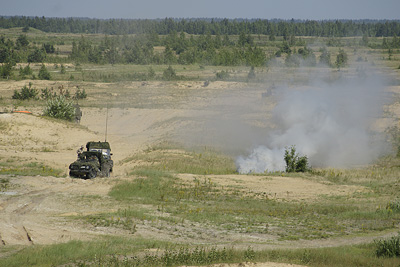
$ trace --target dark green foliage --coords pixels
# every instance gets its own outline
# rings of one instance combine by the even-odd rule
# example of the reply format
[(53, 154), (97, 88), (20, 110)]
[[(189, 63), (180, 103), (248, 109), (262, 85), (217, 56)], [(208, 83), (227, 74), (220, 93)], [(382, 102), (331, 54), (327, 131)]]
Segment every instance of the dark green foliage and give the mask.
[(155, 78), (156, 74), (153, 68), (150, 66), (148, 70), (148, 71), (147, 75), (148, 79), (152, 79)]
[(49, 89), (46, 87), (45, 89), (41, 89), (41, 99), (46, 100), (47, 100), (53, 97), (56, 97), (57, 93), (53, 91), (53, 88)]
[(62, 63), (61, 66), (60, 72), (61, 74), (65, 74), (66, 73), (66, 69), (64, 65)]
[(43, 44), (43, 48), (46, 53), (55, 53), (55, 49), (53, 44)]
[(32, 70), (29, 65), (29, 63), (27, 66), (23, 68), (21, 66), (19, 70), (19, 76), (20, 74), (21, 78), (25, 78), (25, 77), (33, 74)]
[(303, 65), (308, 66), (315, 66), (316, 64), (316, 57), (312, 49), (305, 47), (303, 48), (299, 48), (296, 55), (299, 56), (301, 56), (303, 60), (301, 61)]
[(28, 55), (27, 61), (30, 63), (35, 62), (40, 62), (38, 63), (44, 62), (44, 59), (45, 61), (47, 54), (46, 56), (46, 51), (44, 49), (40, 49), (36, 47), (35, 47), (33, 51)]
[(165, 71), (164, 69), (163, 75), (163, 79), (169, 81), (178, 79), (177, 78), (177, 76), (175, 70), (171, 67), (173, 66), (169, 66)]
[(299, 155), (296, 151), (295, 146), (291, 146), (291, 147), (285, 149), (285, 154), (284, 159), (286, 163), (286, 172), (305, 172), (309, 170), (310, 169), (308, 165), (308, 160), (307, 156), (299, 156)]
[(400, 199), (396, 200), (392, 202), (389, 202), (386, 207), (386, 211), (387, 210), (391, 212), (400, 212)]
[(227, 71), (219, 71), (221, 72), (217, 72), (216, 75), (217, 80), (225, 80), (229, 78), (230, 76), (229, 72)]
[(0, 77), (8, 79), (9, 78), (12, 76), (12, 72), (14, 64), (10, 62), (4, 64), (1, 66), (0, 64)]
[(288, 42), (284, 41), (282, 44), (282, 45), (280, 49), (281, 53), (285, 53), (289, 55), (292, 53), (292, 50), (291, 50), (289, 45)]
[(398, 235), (389, 239), (375, 241), (376, 251), (376, 256), (381, 257), (400, 257), (400, 234)]
[(17, 39), (16, 43), (17, 49), (26, 48), (29, 44), (29, 43), (28, 39), (26, 35), (20, 35)]
[(319, 59), (319, 63), (324, 65), (331, 66), (331, 61), (330, 54), (326, 48), (324, 48), (320, 51), (322, 52)]
[(38, 95), (38, 90), (34, 88), (32, 88), (32, 83), (29, 83), (29, 87), (26, 86), (26, 85), (22, 88), (20, 92), (19, 92), (16, 90), (14, 90), (14, 95), (13, 93), (12, 99), (24, 100), (37, 99)]
[(48, 100), (45, 107), (43, 112), (45, 116), (71, 121), (75, 118), (75, 107), (73, 102), (62, 95), (60, 95), (49, 99)]
[(26, 33), (27, 32), (29, 31), (30, 27), (29, 26), (25, 26), (22, 30), (22, 32)]
[(248, 45), (252, 46), (254, 45), (254, 41), (253, 37), (249, 34), (246, 36), (245, 32), (241, 32), (239, 36), (238, 45), (239, 46), (243, 46)]
[(142, 34), (146, 33), (155, 41), (157, 41), (153, 34), (160, 34), (165, 35), (175, 32), (184, 32), (190, 34), (204, 34), (208, 32), (214, 34), (218, 32), (222, 35), (257, 34), (264, 34), (273, 36), (269, 38), (273, 41), (275, 36), (285, 36), (289, 41), (291, 36), (309, 36), (338, 37), (357, 36), (365, 34), (378, 37), (400, 35), (399, 21), (393, 20), (318, 20), (281, 20), (259, 19), (255, 20), (217, 19), (210, 20), (206, 19), (178, 19), (166, 18), (162, 20), (150, 20), (137, 19), (121, 20), (111, 19), (103, 20), (93, 19), (71, 18), (67, 19), (63, 18), (27, 17), (0, 17), (0, 28), (27, 27), (33, 27), (42, 31), (48, 32), (65, 33), (84, 33), (117, 35)]
[(83, 99), (87, 98), (87, 95), (84, 88), (82, 91), (81, 91), (79, 87), (78, 87), (76, 92), (75, 93), (74, 98), (77, 99)]
[(42, 80), (50, 80), (51, 78), (50, 72), (49, 72), (44, 64), (43, 63), (39, 71), (38, 78)]
[(256, 255), (256, 254), (252, 247), (248, 247), (247, 250), (244, 251), (244, 257), (246, 261), (253, 261), (255, 259)]
[(335, 64), (338, 68), (342, 67), (346, 65), (348, 60), (348, 56), (347, 55), (343, 49), (341, 49), (340, 48), (339, 53), (337, 56)]

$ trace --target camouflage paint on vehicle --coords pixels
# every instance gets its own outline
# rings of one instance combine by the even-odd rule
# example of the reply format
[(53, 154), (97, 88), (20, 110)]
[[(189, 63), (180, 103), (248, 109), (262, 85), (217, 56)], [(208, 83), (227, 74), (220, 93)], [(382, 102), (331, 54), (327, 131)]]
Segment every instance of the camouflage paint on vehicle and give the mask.
[(74, 162), (70, 164), (69, 169), (69, 175), (72, 177), (80, 177), (90, 179), (99, 176), (108, 178), (113, 169), (113, 162), (111, 159), (111, 150), (110, 146), (108, 142), (88, 142), (86, 145), (87, 151), (83, 151), (78, 150), (78, 159)]

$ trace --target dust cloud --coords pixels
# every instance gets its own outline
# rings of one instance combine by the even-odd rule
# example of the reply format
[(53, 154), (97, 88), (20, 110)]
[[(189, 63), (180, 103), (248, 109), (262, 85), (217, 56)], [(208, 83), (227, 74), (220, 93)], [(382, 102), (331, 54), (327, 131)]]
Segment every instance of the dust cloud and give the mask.
[(346, 168), (369, 163), (381, 155), (385, 150), (382, 134), (373, 131), (370, 126), (371, 122), (382, 115), (384, 86), (383, 79), (374, 74), (369, 76), (357, 75), (342, 77), (333, 81), (325, 81), (321, 79), (313, 79), (309, 86), (297, 88), (285, 88), (272, 112), (272, 120), (275, 126), (273, 130), (266, 133), (265, 140), (255, 147), (246, 155), (239, 156), (236, 161), (239, 173), (260, 173), (274, 171), (281, 171), (285, 170), (284, 154), (285, 148), (294, 145), (298, 154), (308, 156), (310, 165), (316, 167), (342, 167)]
[[(270, 73), (262, 88), (245, 88), (228, 90), (219, 96), (208, 100), (207, 106), (198, 111), (195, 123), (180, 132), (179, 141), (193, 146), (200, 145), (207, 145), (221, 150), (235, 157), (238, 173), (261, 173), (285, 170), (284, 154), (285, 148), (294, 145), (298, 154), (307, 156), (312, 167), (340, 167), (347, 168), (370, 163), (388, 150), (383, 140), (383, 133), (376, 132), (371, 127), (371, 123), (382, 116), (384, 101), (385, 79), (374, 70), (365, 68), (358, 73), (354, 67), (344, 71), (332, 70), (331, 68), (317, 69), (312, 71), (299, 69), (298, 73), (287, 74), (285, 68)], [(268, 97), (262, 96), (272, 84), (270, 80), (275, 77), (275, 88)]]

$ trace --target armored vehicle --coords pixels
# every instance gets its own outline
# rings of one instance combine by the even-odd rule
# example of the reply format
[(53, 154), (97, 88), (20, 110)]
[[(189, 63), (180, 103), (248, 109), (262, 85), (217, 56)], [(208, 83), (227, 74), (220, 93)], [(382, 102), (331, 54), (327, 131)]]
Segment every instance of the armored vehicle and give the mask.
[(99, 176), (108, 178), (113, 169), (113, 162), (111, 159), (111, 151), (110, 146), (108, 142), (88, 142), (86, 145), (87, 151), (79, 150), (77, 151), (78, 155), (78, 159), (74, 162), (70, 164), (69, 169), (69, 175), (72, 177), (82, 177), (90, 179)]

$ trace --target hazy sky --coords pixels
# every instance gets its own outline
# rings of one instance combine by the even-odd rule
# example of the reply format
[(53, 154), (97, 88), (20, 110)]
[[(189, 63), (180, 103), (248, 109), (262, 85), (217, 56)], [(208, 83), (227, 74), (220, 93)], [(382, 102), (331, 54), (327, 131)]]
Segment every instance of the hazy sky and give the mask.
[(177, 18), (256, 18), (271, 19), (275, 18), (288, 19), (311, 19), (315, 20), (332, 19), (400, 19), (400, 0), (198, 0), (194, 1), (188, 0), (76, 0), (0, 0), (0, 16), (12, 16), (19, 15), (30, 16), (63, 17), (116, 18), (149, 18), (149, 19), (170, 17)]

